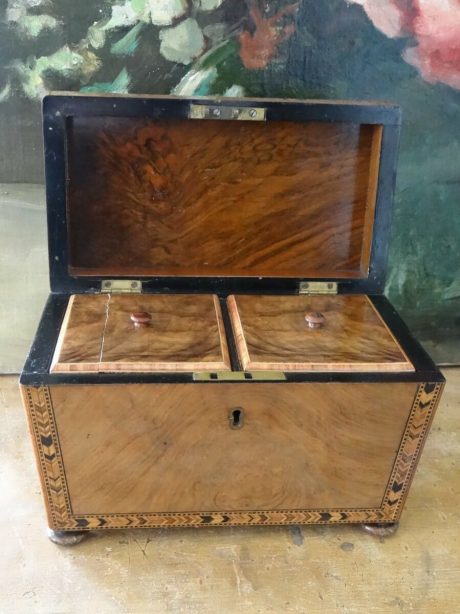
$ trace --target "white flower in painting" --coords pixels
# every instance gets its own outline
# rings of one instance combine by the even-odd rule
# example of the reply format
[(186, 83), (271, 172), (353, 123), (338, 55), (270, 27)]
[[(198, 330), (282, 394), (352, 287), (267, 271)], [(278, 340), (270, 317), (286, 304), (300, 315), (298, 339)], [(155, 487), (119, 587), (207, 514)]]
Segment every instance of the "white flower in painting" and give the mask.
[(129, 1), (124, 4), (112, 6), (111, 13), (111, 17), (104, 27), (105, 30), (110, 30), (119, 27), (123, 27), (135, 25), (139, 21), (141, 14), (133, 8), (133, 3)]
[(223, 95), (225, 97), (232, 97), (241, 98), (245, 96), (245, 91), (243, 87), (241, 85), (233, 84), (233, 85), (226, 89)]
[(174, 20), (184, 15), (188, 10), (188, 0), (150, 0), (150, 10), (151, 20), (154, 25), (163, 26), (171, 25)]
[(44, 30), (52, 30), (56, 28), (60, 25), (58, 20), (53, 16), (46, 14), (28, 14), (28, 9), (49, 4), (46, 0), (9, 0), (6, 12), (6, 21), (10, 23), (15, 23), (18, 29), (19, 33), (28, 38), (35, 38)]
[(50, 4), (50, 0), (8, 0), (7, 5), (7, 9), (6, 13), (7, 17), (7, 21), (17, 21), (17, 17), (19, 14), (24, 15), (26, 14), (29, 8), (36, 8), (42, 6), (46, 6)]
[(199, 94), (201, 88), (206, 87), (214, 81), (217, 76), (217, 70), (214, 66), (206, 69), (198, 70), (193, 69), (186, 73), (182, 80), (172, 89), (171, 94), (175, 95), (188, 96)]
[(174, 27), (160, 30), (160, 53), (168, 60), (184, 64), (188, 64), (205, 50), (205, 42), (203, 34), (196, 20), (189, 18)]
[(44, 95), (47, 91), (45, 84), (45, 75), (50, 72), (58, 72), (66, 77), (75, 79), (80, 81), (86, 83), (89, 79), (97, 70), (100, 66), (101, 62), (94, 53), (85, 49), (79, 50), (73, 50), (67, 45), (65, 45), (54, 53), (48, 56), (34, 57), (30, 59), (25, 63), (16, 61), (13, 65), (19, 75), (24, 92), (30, 98), (38, 98)]

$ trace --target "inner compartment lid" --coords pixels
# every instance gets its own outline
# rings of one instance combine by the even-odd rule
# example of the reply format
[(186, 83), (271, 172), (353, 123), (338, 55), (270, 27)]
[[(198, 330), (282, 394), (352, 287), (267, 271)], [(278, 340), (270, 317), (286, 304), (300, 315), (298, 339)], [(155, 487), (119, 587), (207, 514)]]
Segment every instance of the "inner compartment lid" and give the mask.
[[(68, 102), (49, 104), (45, 126), (47, 171), (60, 171), (55, 155), (59, 149), (46, 130), (58, 128), (55, 109), (62, 107), (65, 148), (65, 246), (61, 259), (66, 261), (66, 273), (74, 278), (126, 277), (131, 278), (172, 277), (272, 277), (277, 278), (376, 279), (377, 275), (370, 275), (371, 264), (378, 257), (382, 269), (389, 224), (376, 221), (390, 205), (395, 151), (384, 131), (399, 121), (397, 108), (352, 103), (263, 101), (266, 121), (193, 119), (183, 115), (191, 106), (188, 100), (148, 99), (140, 111), (137, 98), (89, 99), (74, 97)], [(57, 172), (47, 172), (49, 206), (61, 197), (53, 183)], [(223, 108), (236, 102), (226, 100), (218, 103)], [(50, 231), (63, 232), (56, 224)], [(377, 230), (381, 236), (374, 241)]]
[(228, 305), (240, 362), (244, 370), (319, 371), (341, 372), (346, 371), (415, 371), (413, 366), (367, 296), (361, 295), (317, 296), (263, 296), (245, 295), (228, 297)]
[(201, 370), (230, 370), (231, 368), (220, 305), (217, 297), (210, 295), (104, 295), (73, 295), (69, 302), (52, 363), (51, 372), (154, 372), (166, 371), (173, 372)]

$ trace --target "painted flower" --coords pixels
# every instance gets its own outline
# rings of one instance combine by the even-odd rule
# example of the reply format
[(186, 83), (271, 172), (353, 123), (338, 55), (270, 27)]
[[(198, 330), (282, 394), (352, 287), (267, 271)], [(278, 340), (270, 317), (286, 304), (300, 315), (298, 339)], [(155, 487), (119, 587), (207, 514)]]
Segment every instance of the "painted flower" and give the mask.
[(432, 83), (440, 81), (454, 88), (460, 89), (460, 0), (346, 0), (347, 2), (361, 5), (376, 27), (389, 37), (393, 38), (402, 37), (413, 37), (416, 45), (407, 47), (403, 53), (403, 58), (410, 64), (417, 68), (423, 78), (427, 81)]

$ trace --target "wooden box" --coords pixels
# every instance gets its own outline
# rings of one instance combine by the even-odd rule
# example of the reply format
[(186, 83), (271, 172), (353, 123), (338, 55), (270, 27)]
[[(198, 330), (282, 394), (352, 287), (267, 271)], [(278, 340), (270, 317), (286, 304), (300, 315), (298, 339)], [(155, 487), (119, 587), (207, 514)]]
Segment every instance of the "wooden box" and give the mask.
[(399, 518), (444, 382), (443, 377), (383, 295), (400, 120), (399, 108), (388, 104), (347, 102), (76, 95), (51, 95), (44, 100), (44, 122), (51, 292), (20, 381), (31, 430), (51, 529), (60, 532), (152, 527), (360, 523), (372, 527), (393, 526)]

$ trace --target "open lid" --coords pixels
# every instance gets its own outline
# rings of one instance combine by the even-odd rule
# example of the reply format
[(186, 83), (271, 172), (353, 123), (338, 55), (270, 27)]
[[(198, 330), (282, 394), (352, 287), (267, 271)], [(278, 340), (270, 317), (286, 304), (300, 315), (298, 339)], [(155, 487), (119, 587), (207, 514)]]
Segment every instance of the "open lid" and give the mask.
[(339, 291), (377, 293), (383, 290), (400, 118), (399, 109), (391, 104), (313, 101), (116, 96), (48, 95), (44, 101), (44, 128), (51, 278), (53, 292), (91, 292), (99, 290), (104, 279), (141, 279), (145, 290), (291, 291), (303, 280), (338, 281)]

